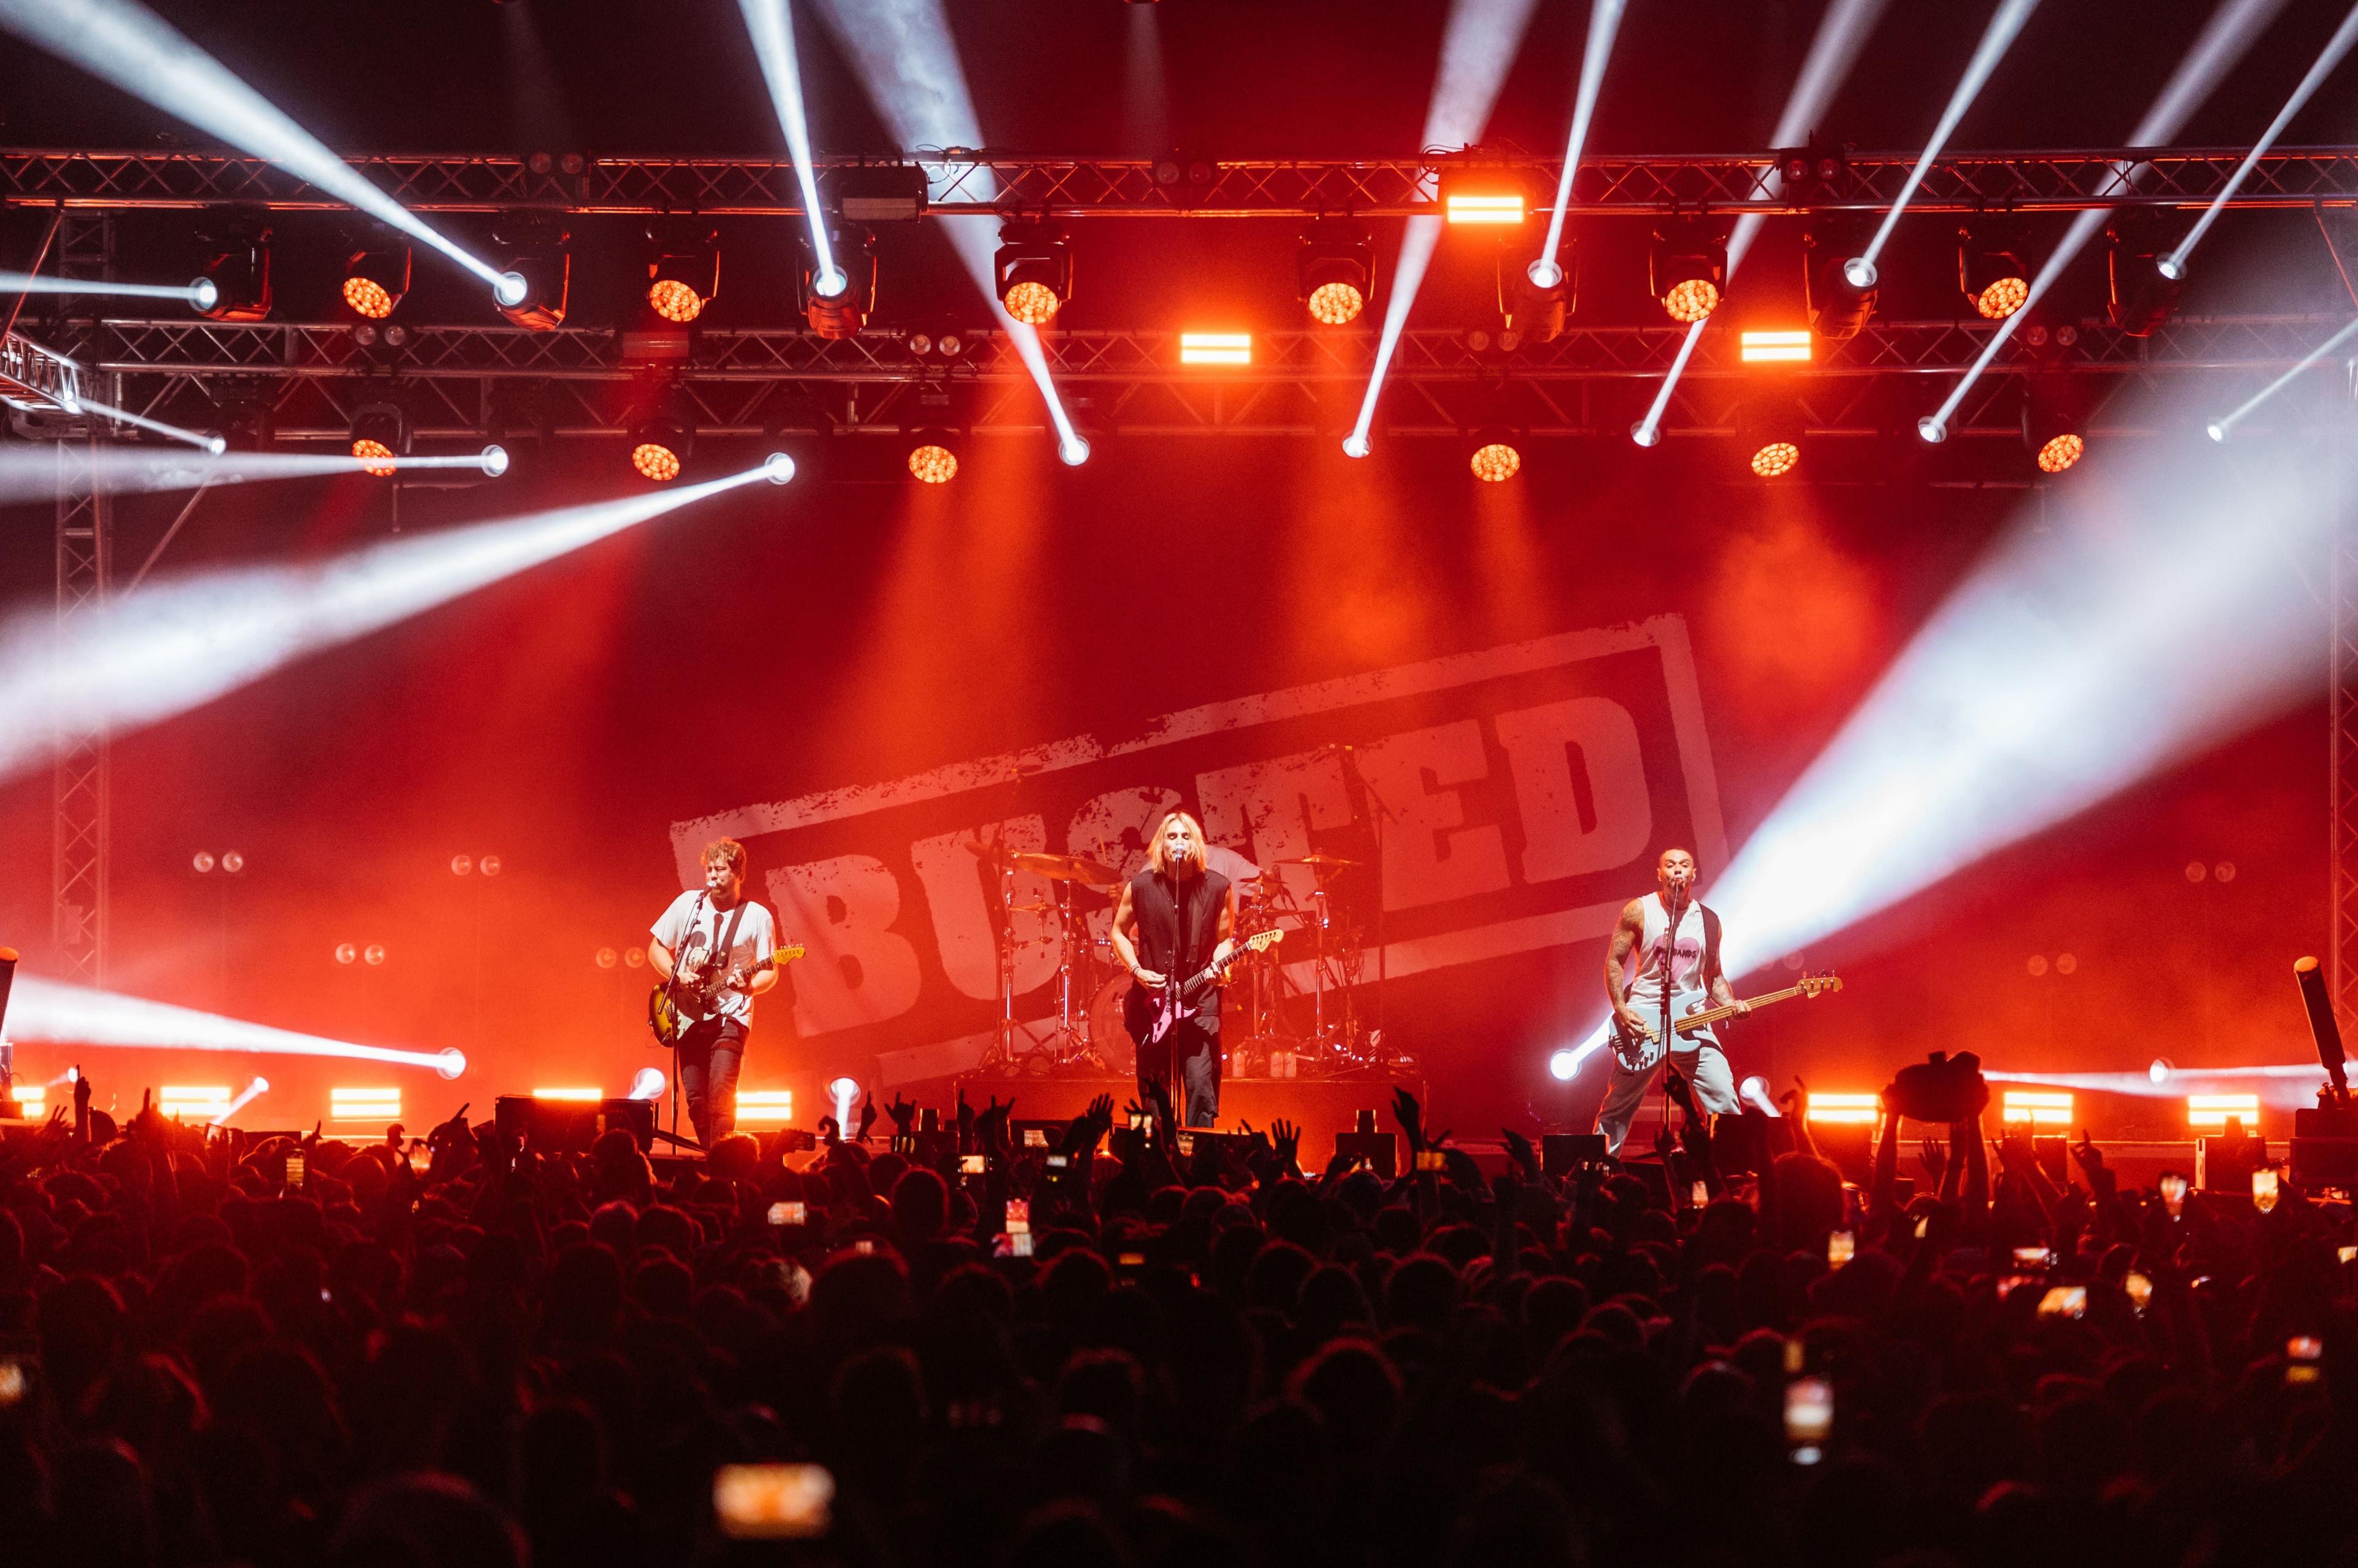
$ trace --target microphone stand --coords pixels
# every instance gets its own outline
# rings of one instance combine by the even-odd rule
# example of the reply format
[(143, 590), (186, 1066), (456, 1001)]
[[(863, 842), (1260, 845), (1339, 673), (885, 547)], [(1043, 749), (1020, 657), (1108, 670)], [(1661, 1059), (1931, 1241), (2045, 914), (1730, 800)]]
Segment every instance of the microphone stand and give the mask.
[[(1686, 902), (1683, 884), (1673, 883), (1671, 897), (1665, 901), (1669, 922), (1662, 950), (1660, 1013), (1663, 1056), (1658, 1070), (1663, 1098), (1661, 1119), (1664, 1129), (1669, 1127), (1672, 1104), (1668, 1087), (1671, 1051), (1674, 1043), (1672, 1004), (1675, 955), (1679, 932)], [(1670, 1173), (1666, 1168), (1666, 1181)]]
[(1397, 819), (1369, 783), (1357, 762), (1354, 747), (1346, 744), (1339, 749), (1351, 773), (1374, 808), (1369, 816), (1374, 848), (1378, 958), (1376, 1047), (1371, 1058), (1379, 1067), (1390, 1055), (1389, 1042), (1385, 1040), (1388, 953), (1386, 943), (1386, 912), (1384, 829), (1386, 819)]

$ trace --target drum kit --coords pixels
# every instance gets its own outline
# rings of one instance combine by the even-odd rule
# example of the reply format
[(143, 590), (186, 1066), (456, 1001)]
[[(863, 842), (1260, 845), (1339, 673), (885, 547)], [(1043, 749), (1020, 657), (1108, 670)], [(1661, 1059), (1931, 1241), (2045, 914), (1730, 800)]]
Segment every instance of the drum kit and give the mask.
[[(1113, 898), (1128, 877), (1116, 867), (1085, 856), (1017, 850), (978, 839), (966, 846), (994, 875), (1001, 1016), (979, 1069), (1007, 1078), (1065, 1076), (1135, 1077), (1137, 1052), (1123, 1022), (1123, 1002), (1133, 982), (1114, 954), (1109, 932)], [(1326, 1077), (1383, 1073), (1409, 1064), (1385, 1049), (1382, 1030), (1363, 1027), (1357, 1003), (1367, 952), (1356, 928), (1339, 920), (1336, 908), (1361, 861), (1316, 852), (1275, 862), (1309, 870), (1313, 886), (1302, 899), (1286, 881), (1216, 845), (1209, 857), (1214, 869), (1228, 876), (1238, 895), (1237, 941), (1276, 928), (1288, 933), (1285, 945), (1241, 958), (1233, 968), (1222, 1006), (1224, 1073), (1229, 1076)], [(1058, 933), (1055, 1015), (1040, 1026), (1017, 1022), (1015, 914), (1053, 915)], [(1051, 890), (1045, 901), (1017, 903), (1013, 878), (1020, 872), (1040, 877)]]

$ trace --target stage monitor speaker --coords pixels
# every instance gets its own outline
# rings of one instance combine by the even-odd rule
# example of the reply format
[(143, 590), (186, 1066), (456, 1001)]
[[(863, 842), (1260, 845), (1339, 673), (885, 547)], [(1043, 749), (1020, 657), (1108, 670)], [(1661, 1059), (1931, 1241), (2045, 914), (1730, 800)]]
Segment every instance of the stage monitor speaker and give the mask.
[(1543, 1134), (1541, 1141), (1542, 1172), (1548, 1177), (1560, 1177), (1573, 1174), (1585, 1166), (1600, 1162), (1606, 1158), (1606, 1140), (1604, 1134)]
[(2196, 1139), (2194, 1186), (2200, 1191), (2250, 1195), (2252, 1173), (2267, 1163), (2266, 1140), (2248, 1135), (2239, 1138), (2205, 1136)]
[(1364, 1157), (1376, 1173), (1388, 1180), (1397, 1176), (1399, 1169), (1397, 1135), (1390, 1132), (1373, 1131), (1342, 1131), (1336, 1135), (1336, 1153), (1356, 1161)]
[(495, 1102), (496, 1125), (503, 1138), (542, 1152), (585, 1152), (603, 1132), (617, 1129), (628, 1130), (643, 1153), (652, 1149), (654, 1134), (654, 1101), (613, 1097), (596, 1101), (546, 1099), (530, 1096), (500, 1096)]

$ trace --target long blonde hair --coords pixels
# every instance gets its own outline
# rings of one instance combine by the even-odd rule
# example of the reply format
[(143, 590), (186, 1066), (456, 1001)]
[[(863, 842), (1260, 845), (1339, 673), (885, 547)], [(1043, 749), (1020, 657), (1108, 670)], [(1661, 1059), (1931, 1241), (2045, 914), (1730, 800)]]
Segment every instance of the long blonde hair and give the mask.
[[(1184, 881), (1193, 876), (1202, 876), (1206, 872), (1208, 846), (1201, 822), (1192, 813), (1175, 809), (1166, 813), (1158, 820), (1147, 848), (1149, 863), (1155, 873)], [(1163, 832), (1174, 819), (1185, 822), (1193, 831), (1197, 849), (1189, 870), (1174, 872), (1169, 862), (1163, 843)]]

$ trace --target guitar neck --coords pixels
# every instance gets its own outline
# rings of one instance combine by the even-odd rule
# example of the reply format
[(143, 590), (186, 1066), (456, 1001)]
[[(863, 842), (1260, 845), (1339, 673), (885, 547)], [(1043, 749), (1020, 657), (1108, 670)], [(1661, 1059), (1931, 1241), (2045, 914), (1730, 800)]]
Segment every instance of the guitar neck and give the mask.
[[(1725, 1004), (1694, 1013), (1678, 1021), (1675, 1027), (1682, 1033), (1703, 1028), (1734, 1015), (1736, 1010), (1736, 1004)], [(1804, 995), (1807, 988), (1798, 985), (1788, 989), (1743, 999), (1744, 1004), (1756, 1011), (1763, 1007)]]

